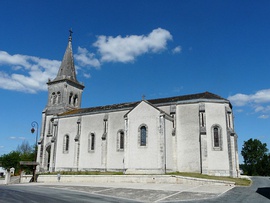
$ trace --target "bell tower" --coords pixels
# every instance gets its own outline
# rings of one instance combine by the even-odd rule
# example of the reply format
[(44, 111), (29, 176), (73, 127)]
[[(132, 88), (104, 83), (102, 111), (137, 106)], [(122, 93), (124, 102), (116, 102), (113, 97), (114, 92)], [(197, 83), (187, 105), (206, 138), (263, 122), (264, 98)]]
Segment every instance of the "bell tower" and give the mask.
[(55, 79), (49, 80), (47, 84), (48, 86), (48, 99), (46, 109), (46, 114), (57, 114), (81, 107), (81, 100), (82, 94), (84, 87), (84, 85), (77, 81), (76, 74), (73, 57), (72, 48), (72, 30), (69, 30), (70, 34), (69, 36), (68, 43), (63, 59), (57, 75)]

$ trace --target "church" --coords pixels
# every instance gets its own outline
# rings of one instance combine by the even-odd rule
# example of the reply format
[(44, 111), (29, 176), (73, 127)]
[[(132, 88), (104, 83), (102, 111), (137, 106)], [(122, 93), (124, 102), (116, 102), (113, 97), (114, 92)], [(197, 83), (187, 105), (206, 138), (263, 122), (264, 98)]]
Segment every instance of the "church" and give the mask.
[(230, 101), (210, 92), (147, 100), (143, 98), (139, 101), (86, 108), (81, 108), (82, 93), (85, 86), (77, 80), (72, 51), (72, 36), (70, 35), (65, 53), (57, 75), (53, 80), (48, 80), (48, 102), (42, 113), (42, 121), (40, 137), (38, 144), (37, 162), (39, 162), (37, 172), (72, 171), (121, 171), (127, 174), (164, 174), (168, 172), (193, 172), (211, 175), (239, 177), (239, 169), (237, 135), (234, 130), (233, 112)]

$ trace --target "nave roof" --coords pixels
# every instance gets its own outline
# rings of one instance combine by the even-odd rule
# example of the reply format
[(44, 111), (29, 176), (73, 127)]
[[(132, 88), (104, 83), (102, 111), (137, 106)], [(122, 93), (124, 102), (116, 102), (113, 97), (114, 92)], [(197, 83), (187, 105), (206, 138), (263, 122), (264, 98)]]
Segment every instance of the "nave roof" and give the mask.
[[(150, 103), (157, 106), (174, 104), (178, 102), (186, 102), (194, 100), (222, 100), (229, 103), (229, 101), (215, 94), (208, 92), (204, 92), (202, 93), (192, 94), (179, 96), (164, 98), (146, 100)], [(75, 109), (61, 114), (58, 116), (62, 116), (78, 114), (96, 113), (109, 111), (120, 110), (128, 110), (135, 107), (137, 105), (142, 101), (137, 101), (135, 102), (131, 102), (116, 104), (101, 106), (86, 108)]]

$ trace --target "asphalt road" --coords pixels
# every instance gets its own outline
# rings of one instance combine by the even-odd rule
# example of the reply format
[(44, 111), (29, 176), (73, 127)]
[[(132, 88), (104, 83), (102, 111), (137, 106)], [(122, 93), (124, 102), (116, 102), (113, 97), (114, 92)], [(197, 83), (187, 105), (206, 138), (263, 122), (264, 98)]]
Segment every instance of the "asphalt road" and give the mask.
[(106, 203), (110, 202), (114, 203), (131, 203), (136, 202), (131, 200), (98, 195), (79, 192), (67, 190), (59, 189), (48, 187), (30, 186), (11, 185), (7, 186), (0, 186), (0, 203), (57, 203), (61, 202), (66, 203), (82, 202), (93, 203)]
[(202, 203), (214, 203), (212, 202), (219, 203), (270, 203), (270, 177), (252, 177), (252, 181), (253, 181), (252, 185), (249, 187), (236, 187), (222, 195), (216, 198), (198, 201), (195, 202)]
[[(190, 194), (183, 192), (176, 193), (172, 191), (160, 190), (134, 189), (126, 188), (121, 188), (95, 187), (82, 186), (60, 185), (16, 185), (0, 186), (0, 203), (19, 202), (26, 203), (37, 202), (47, 203), (62, 202), (93, 202), (97, 203), (114, 202), (124, 202), (128, 203), (137, 202), (155, 202), (155, 198), (160, 200), (156, 202), (186, 202), (211, 203), (215, 202), (222, 203), (236, 203), (240, 202), (255, 203), (270, 203), (270, 177), (252, 177), (253, 183), (251, 187), (235, 187), (227, 192), (219, 196), (211, 195), (202, 193), (194, 193)], [(162, 196), (170, 197), (171, 193), (171, 198), (162, 200)], [(182, 201), (184, 197), (190, 201)], [(201, 198), (208, 198), (204, 200), (199, 200)], [(196, 195), (200, 195), (200, 197), (195, 197)], [(191, 199), (197, 199), (197, 200), (191, 201)]]

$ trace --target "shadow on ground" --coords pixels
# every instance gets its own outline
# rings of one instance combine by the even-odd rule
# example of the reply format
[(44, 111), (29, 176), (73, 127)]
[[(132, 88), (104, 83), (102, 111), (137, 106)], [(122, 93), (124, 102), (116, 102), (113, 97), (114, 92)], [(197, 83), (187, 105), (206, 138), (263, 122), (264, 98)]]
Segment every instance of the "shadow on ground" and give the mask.
[(261, 195), (262, 195), (267, 198), (270, 199), (270, 187), (266, 187), (262, 188), (258, 188), (256, 192)]

